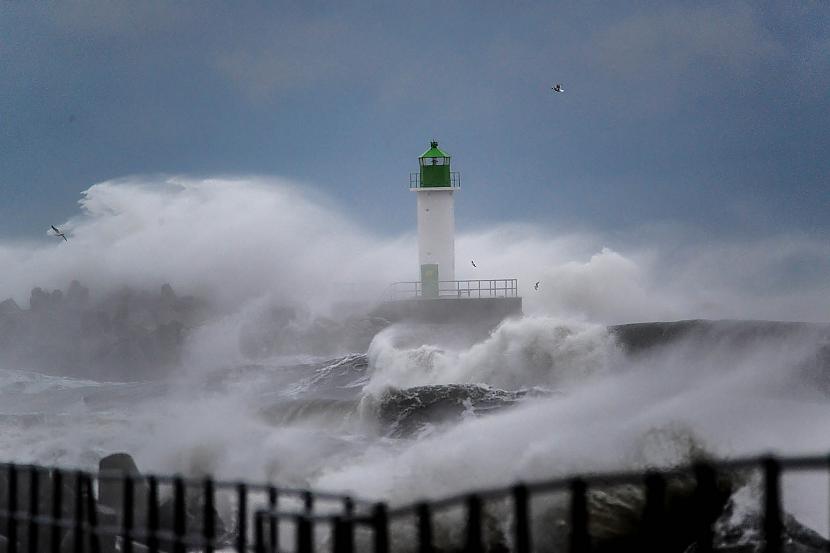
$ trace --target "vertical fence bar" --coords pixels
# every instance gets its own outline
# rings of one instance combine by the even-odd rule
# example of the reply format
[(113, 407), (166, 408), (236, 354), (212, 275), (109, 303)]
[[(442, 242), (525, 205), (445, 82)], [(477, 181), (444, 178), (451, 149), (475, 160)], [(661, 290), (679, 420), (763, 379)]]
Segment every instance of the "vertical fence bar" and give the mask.
[(62, 516), (62, 492), (63, 480), (61, 470), (55, 469), (52, 474), (52, 492), (51, 496), (52, 504), (52, 508), (51, 513), (52, 519), (50, 527), (50, 549), (51, 553), (60, 553), (61, 528)]
[(274, 514), (277, 510), (279, 501), (277, 489), (273, 486), (269, 486), (268, 491), (269, 519), (269, 541), (270, 551), (273, 552), (277, 551), (278, 547), (279, 533), (279, 518)]
[(264, 513), (261, 511), (257, 511), (254, 516), (254, 549), (255, 553), (265, 553), (265, 544), (263, 523), (264, 519)]
[(770, 457), (763, 460), (764, 482), (764, 512), (763, 525), (765, 544), (764, 553), (780, 553), (782, 549), (782, 530), (780, 484), (780, 464), (774, 459)]
[(39, 513), (39, 501), (40, 497), (39, 488), (39, 482), (40, 472), (38, 467), (34, 466), (30, 466), (29, 471), (30, 486), (29, 493), (29, 513), (28, 538), (28, 549), (29, 553), (38, 553), (38, 523), (36, 519)]
[(467, 517), (466, 534), (466, 544), (465, 551), (468, 553), (477, 553), (483, 551), (482, 534), (482, 504), (479, 496), (474, 494), (469, 496), (466, 501)]
[(665, 551), (666, 537), (666, 530), (664, 526), (665, 516), (666, 486), (665, 478), (659, 473), (652, 472), (647, 474), (644, 480), (645, 486), (645, 504), (642, 516), (642, 540), (645, 553), (661, 553)]
[(75, 510), (74, 518), (73, 553), (82, 553), (84, 541), (84, 502), (83, 497), (84, 493), (83, 480), (84, 475), (82, 471), (76, 471), (74, 485), (75, 499), (74, 512)]
[(186, 549), (184, 541), (186, 533), (186, 520), (185, 489), (182, 477), (176, 477), (173, 482), (174, 492), (174, 548), (174, 553), (185, 553)]
[(8, 505), (9, 516), (8, 520), (7, 533), (8, 542), (7, 549), (8, 553), (17, 553), (18, 546), (17, 542), (18, 524), (18, 470), (16, 465), (10, 464), (8, 467), (8, 484), (9, 488)]
[(98, 532), (98, 515), (93, 483), (91, 475), (85, 474), (83, 479), (84, 481), (84, 491), (87, 507), (87, 512), (89, 527), (90, 548), (92, 553), (101, 553), (101, 541)]
[(304, 507), (306, 514), (310, 515), (313, 514), (314, 506), (314, 496), (312, 492), (307, 490), (308, 491), (303, 492), (304, 502)]
[(418, 528), (418, 553), (433, 553), (433, 536), (432, 529), (431, 510), (429, 504), (424, 502), (419, 504), (416, 509), (417, 522)]
[(717, 488), (716, 479), (716, 472), (712, 466), (704, 463), (695, 464), (693, 469), (696, 481), (695, 500), (695, 512), (699, 518), (695, 522), (697, 529), (697, 547), (696, 552), (705, 553), (711, 553), (713, 549), (712, 511), (716, 501)]
[(590, 539), (588, 527), (587, 490), (587, 483), (583, 480), (578, 478), (571, 481), (570, 486), (570, 521), (571, 525), (570, 538), (570, 553), (586, 553), (590, 547)]
[(247, 516), (247, 486), (243, 483), (239, 483), (237, 486), (238, 515), (237, 526), (237, 542), (236, 544), (238, 553), (245, 553), (246, 548)]
[(214, 549), (215, 533), (214, 504), (214, 484), (211, 478), (209, 477), (204, 480), (204, 491), (203, 532), (205, 543), (205, 553), (213, 553)]
[(335, 515), (331, 520), (332, 526), (331, 528), (332, 532), (331, 536), (332, 550), (333, 553), (345, 553), (344, 550), (346, 547), (343, 538), (343, 516)]
[(297, 517), (297, 534), (296, 553), (313, 553), (313, 536), (311, 519), (307, 516), (301, 515)]
[(149, 553), (158, 553), (159, 549), (159, 541), (158, 537), (159, 525), (159, 500), (158, 479), (153, 475), (148, 476), (148, 501), (147, 524), (147, 532), (148, 530), (147, 542)]
[(343, 550), (343, 553), (352, 553), (354, 549), (354, 523), (353, 519), (355, 506), (351, 497), (348, 496), (343, 499), (343, 516), (341, 522), (341, 529), (340, 533)]
[(334, 545), (333, 549), (334, 553), (353, 553), (354, 549), (352, 526), (352, 520), (337, 515), (333, 520), (333, 533)]
[(528, 490), (525, 485), (517, 484), (513, 489), (515, 545), (516, 553), (530, 553), (531, 549), (529, 513), (529, 501)]
[(133, 548), (132, 539), (132, 534), (134, 519), (134, 482), (132, 476), (125, 474), (122, 481), (123, 491), (122, 522), (122, 545), (121, 550), (125, 553), (132, 553)]
[(388, 553), (389, 549), (389, 539), (388, 516), (386, 505), (383, 503), (375, 503), (373, 514), (374, 544), (374, 553)]

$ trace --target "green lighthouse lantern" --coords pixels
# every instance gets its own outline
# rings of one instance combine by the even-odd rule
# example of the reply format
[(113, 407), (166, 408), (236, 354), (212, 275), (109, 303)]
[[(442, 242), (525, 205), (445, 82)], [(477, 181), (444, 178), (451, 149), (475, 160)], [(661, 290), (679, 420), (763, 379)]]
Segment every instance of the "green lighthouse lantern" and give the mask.
[(419, 157), (420, 172), (419, 175), (419, 183), (420, 187), (429, 188), (441, 188), (452, 187), (452, 181), (450, 169), (450, 155), (438, 148), (438, 142), (434, 140), (430, 142), (430, 148)]

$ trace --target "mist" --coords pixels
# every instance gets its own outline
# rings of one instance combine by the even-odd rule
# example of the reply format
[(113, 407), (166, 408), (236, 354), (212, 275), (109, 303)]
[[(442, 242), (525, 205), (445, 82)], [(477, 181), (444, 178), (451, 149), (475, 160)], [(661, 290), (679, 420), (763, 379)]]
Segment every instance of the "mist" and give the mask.
[[(179, 293), (202, 297), (225, 313), (236, 312), (250, 302), (265, 299), (277, 304), (300, 304), (321, 313), (356, 289), (369, 299), (382, 299), (385, 286), (397, 280), (414, 280), (418, 273), (413, 213), (413, 232), (397, 236), (386, 235), (306, 186), (275, 178), (227, 178), (205, 179), (145, 175), (95, 184), (81, 194), (79, 213), (61, 224), (71, 241), (0, 241), (0, 298), (12, 298), (22, 306), (27, 305), (31, 288), (64, 289), (76, 279), (98, 297), (123, 287), (154, 291), (167, 282)], [(596, 232), (565, 232), (537, 225), (503, 224), (475, 231), (459, 228), (456, 243), (458, 278), (518, 278), (525, 312), (606, 324), (637, 321), (688, 318), (739, 318), (826, 321), (830, 300), (830, 245), (806, 236), (776, 236), (747, 240), (725, 238), (719, 243), (696, 243), (693, 229), (666, 229), (632, 232), (630, 238)], [(468, 260), (475, 259), (479, 269), (472, 268)], [(401, 201), (413, 200), (402, 194)]]
[[(727, 457), (771, 452), (814, 453), (830, 449), (827, 376), (830, 299), (830, 246), (800, 234), (700, 243), (684, 229), (639, 230), (628, 234), (556, 230), (539, 225), (503, 224), (480, 230), (459, 229), (455, 248), (459, 279), (518, 278), (524, 313), (482, 333), (446, 325), (391, 323), (339, 309), (346, 301), (381, 302), (389, 283), (417, 276), (416, 235), (387, 235), (306, 186), (282, 179), (243, 177), (207, 179), (142, 176), (95, 184), (83, 193), (77, 214), (60, 224), (70, 241), (49, 238), (0, 242), (0, 299), (12, 298), (0, 312), (6, 342), (0, 353), (0, 454), (7, 459), (88, 467), (110, 451), (130, 451), (144, 470), (269, 480), (285, 485), (315, 487), (400, 503), (481, 487), (592, 470), (670, 466), (706, 456)], [(815, 529), (826, 533), (826, 477), (787, 481), (786, 508)], [(620, 323), (723, 318), (715, 323), (691, 323), (680, 333), (634, 347)], [(760, 319), (817, 324), (786, 325), (746, 322)], [(404, 420), (415, 432), (392, 431)], [(756, 487), (740, 492), (755, 497)]]

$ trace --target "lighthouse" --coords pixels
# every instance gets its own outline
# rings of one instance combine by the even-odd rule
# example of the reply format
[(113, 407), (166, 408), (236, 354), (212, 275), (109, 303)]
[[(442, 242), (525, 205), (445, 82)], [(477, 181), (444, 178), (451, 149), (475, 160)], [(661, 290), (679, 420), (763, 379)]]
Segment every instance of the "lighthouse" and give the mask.
[(438, 142), (434, 140), (430, 142), (430, 148), (419, 157), (419, 172), (410, 174), (410, 190), (416, 192), (417, 202), (418, 251), (420, 274), (421, 296), (425, 298), (436, 298), (440, 296), (441, 282), (455, 281), (455, 250), (454, 193), (460, 190), (460, 174), (450, 170), (451, 156), (438, 147)]
[(492, 328), (507, 317), (520, 316), (522, 312), (522, 299), (518, 294), (518, 279), (496, 275), (470, 280), (455, 280), (455, 235), (454, 196), (460, 189), (460, 174), (451, 170), (451, 156), (439, 148), (438, 141), (432, 140), (428, 150), (418, 157), (419, 172), (410, 173), (409, 190), (416, 192), (419, 280), (390, 283), (383, 301), (372, 310), (373, 314), (389, 321), (411, 321), (415, 322), (464, 324), (471, 328)]

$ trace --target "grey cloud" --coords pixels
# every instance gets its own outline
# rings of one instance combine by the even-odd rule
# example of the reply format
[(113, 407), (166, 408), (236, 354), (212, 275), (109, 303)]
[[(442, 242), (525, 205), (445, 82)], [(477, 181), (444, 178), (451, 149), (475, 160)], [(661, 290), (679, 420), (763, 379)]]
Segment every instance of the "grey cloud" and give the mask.
[(252, 101), (265, 101), (285, 92), (319, 84), (330, 84), (366, 72), (373, 62), (369, 49), (361, 50), (348, 26), (334, 21), (320, 20), (306, 23), (294, 23), (266, 37), (256, 37), (247, 40), (242, 39), (237, 47), (216, 53), (213, 68), (224, 78)]
[(591, 42), (592, 46), (587, 56), (590, 63), (614, 83), (637, 88), (646, 99), (651, 110), (673, 109), (679, 99), (694, 94), (711, 94), (714, 87), (743, 87), (771, 63), (784, 59), (786, 48), (765, 30), (755, 9), (742, 4), (726, 4), (717, 6), (665, 7), (656, 11), (628, 16), (595, 33)]

